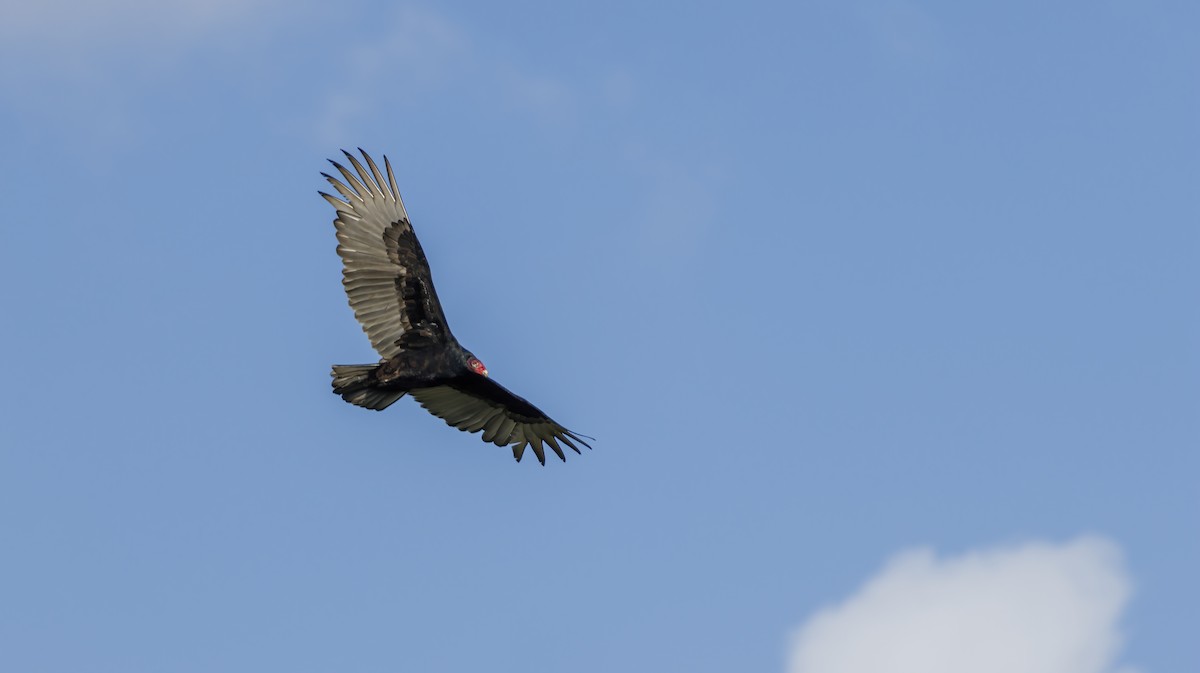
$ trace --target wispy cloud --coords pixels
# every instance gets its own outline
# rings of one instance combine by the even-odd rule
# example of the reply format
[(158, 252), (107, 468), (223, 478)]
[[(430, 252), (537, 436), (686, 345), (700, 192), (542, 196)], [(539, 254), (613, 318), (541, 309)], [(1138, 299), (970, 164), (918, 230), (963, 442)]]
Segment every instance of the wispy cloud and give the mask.
[(641, 145), (627, 147), (626, 156), (628, 165), (640, 184), (641, 190), (632, 196), (630, 220), (637, 229), (636, 243), (647, 258), (657, 263), (667, 259), (685, 259), (694, 256), (709, 240), (717, 219), (719, 172), (718, 165), (683, 162)]
[(101, 2), (88, 2), (84, 0), (0, 0), (0, 39), (9, 47), (20, 45), (26, 49), (33, 48), (40, 52), (85, 52), (104, 45), (129, 47), (129, 43), (168, 42), (196, 36), (236, 21), (241, 21), (266, 6), (274, 4), (273, 0), (173, 0), (169, 3), (150, 0), (105, 0)]
[(419, 4), (404, 4), (395, 8), (379, 35), (358, 39), (358, 46), (346, 57), (341, 75), (330, 91), (316, 122), (318, 136), (325, 142), (335, 144), (351, 133), (353, 126), (369, 117), (374, 110), (393, 108), (442, 92), (486, 98), (490, 104), (515, 110), (549, 124), (568, 125), (577, 113), (578, 92), (573, 87), (545, 72), (518, 64), (496, 53), (507, 51), (508, 45), (497, 45), (493, 35), (475, 35), (440, 12)]
[(531, 113), (544, 121), (559, 124), (567, 124), (575, 114), (574, 110), (576, 95), (566, 84), (552, 77), (539, 73), (525, 72), (511, 65), (502, 65), (490, 74), (504, 93), (503, 97), (510, 106)]
[(341, 64), (311, 122), (312, 137), (323, 146), (343, 146), (360, 142), (365, 130), (382, 120), (402, 117), (413, 109), (437, 109), (445, 106), (484, 110), (488, 114), (509, 116), (505, 121), (524, 120), (567, 145), (585, 134), (609, 139), (606, 149), (625, 161), (621, 169), (630, 177), (630, 192), (620, 196), (627, 209), (623, 219), (648, 264), (659, 268), (664, 260), (693, 259), (710, 240), (719, 204), (721, 163), (705, 159), (701, 150), (689, 146), (686, 158), (663, 148), (661, 139), (637, 129), (637, 123), (625, 124), (644, 95), (633, 73), (615, 64), (588, 77), (564, 78), (543, 59), (534, 58), (500, 32), (477, 30), (447, 14), (418, 3), (406, 3), (395, 8), (372, 35), (359, 35), (352, 50), (340, 56)]
[(384, 75), (401, 78), (407, 84), (430, 84), (440, 82), (459, 73), (470, 58), (471, 44), (465, 32), (447, 18), (432, 10), (414, 5), (400, 5), (391, 16), (389, 26), (375, 41), (360, 42), (350, 54), (348, 66), (355, 79), (378, 83)]
[(932, 13), (918, 4), (905, 0), (878, 0), (859, 7), (857, 11), (861, 20), (865, 22), (878, 48), (890, 63), (904, 67), (928, 67), (944, 61), (944, 43), (939, 25)]
[(795, 632), (790, 653), (789, 673), (1036, 673), (1109, 673), (1122, 642), (1116, 625), (1131, 592), (1118, 547), (1105, 539), (1087, 537), (1063, 544), (1031, 543), (1014, 547), (983, 550), (941, 560), (929, 549), (910, 550), (899, 554), (847, 601), (816, 614)]
[(233, 53), (258, 42), (245, 36), (261, 31), (262, 20), (280, 0), (103, 0), (95, 3), (84, 0), (0, 0), (0, 100), (8, 111), (44, 127), (48, 123), (85, 130), (81, 137), (104, 142), (121, 142), (136, 136), (140, 122), (138, 109), (156, 89), (174, 84), (173, 75), (184, 58), (199, 51), (230, 48)]
[(326, 96), (325, 103), (316, 120), (316, 133), (324, 144), (341, 144), (354, 123), (383, 106), (403, 103), (405, 98), (413, 98), (461, 76), (470, 66), (473, 58), (471, 43), (464, 31), (439, 13), (417, 5), (401, 5), (389, 16), (387, 29), (374, 39), (360, 38), (346, 57), (338, 80)]

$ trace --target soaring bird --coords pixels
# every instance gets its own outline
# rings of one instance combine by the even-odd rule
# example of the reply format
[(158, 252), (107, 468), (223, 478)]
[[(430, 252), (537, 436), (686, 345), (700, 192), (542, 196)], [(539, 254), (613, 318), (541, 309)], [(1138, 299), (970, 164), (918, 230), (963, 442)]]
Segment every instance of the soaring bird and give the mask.
[(545, 465), (544, 443), (565, 461), (560, 442), (579, 453), (578, 444), (592, 448), (581, 436), (560, 425), (535, 406), (492, 380), (482, 362), (459, 344), (449, 328), (433, 284), (430, 269), (402, 201), (390, 162), (384, 157), (386, 179), (370, 156), (360, 148), (366, 167), (352, 153), (342, 151), (355, 172), (330, 159), (344, 180), (322, 173), (342, 198), (319, 192), (336, 210), (337, 251), (343, 262), (343, 284), (355, 316), (382, 360), (375, 364), (332, 366), (333, 390), (346, 401), (368, 409), (383, 410), (407, 394), (447, 424), (469, 433), (482, 432), (482, 440), (501, 446), (510, 445), (518, 462), (529, 445), (541, 464)]

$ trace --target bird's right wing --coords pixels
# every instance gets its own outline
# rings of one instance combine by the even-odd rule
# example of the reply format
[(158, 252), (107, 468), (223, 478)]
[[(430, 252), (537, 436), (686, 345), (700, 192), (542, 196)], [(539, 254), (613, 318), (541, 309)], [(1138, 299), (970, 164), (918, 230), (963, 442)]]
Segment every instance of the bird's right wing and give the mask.
[(343, 262), (343, 284), (356, 317), (380, 357), (390, 359), (401, 351), (443, 343), (450, 335), (441, 306), (434, 289), (428, 263), (414, 232), (400, 196), (390, 162), (385, 157), (386, 181), (370, 156), (362, 152), (370, 171), (351, 154), (343, 152), (358, 174), (331, 160), (345, 181), (322, 173), (345, 201), (321, 191), (322, 196), (336, 209), (337, 251)]

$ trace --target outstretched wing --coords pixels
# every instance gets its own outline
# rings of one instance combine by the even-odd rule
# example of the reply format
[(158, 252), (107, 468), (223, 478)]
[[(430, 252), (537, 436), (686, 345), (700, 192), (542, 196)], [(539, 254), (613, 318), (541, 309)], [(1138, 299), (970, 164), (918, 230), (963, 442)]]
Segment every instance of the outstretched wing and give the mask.
[(392, 168), (385, 155), (386, 181), (372, 158), (360, 149), (369, 169), (347, 152), (343, 152), (357, 174), (330, 160), (345, 181), (322, 173), (345, 201), (321, 191), (322, 196), (336, 209), (337, 251), (343, 262), (343, 284), (356, 317), (377, 352), (386, 360), (403, 351), (442, 343), (451, 336), (434, 288), (428, 263), (413, 230), (399, 193)]
[(438, 386), (411, 390), (409, 394), (431, 413), (445, 420), (447, 424), (468, 432), (483, 432), (482, 439), (500, 446), (512, 445), (514, 456), (519, 462), (526, 446), (531, 445), (540, 463), (545, 464), (544, 442), (565, 462), (565, 456), (559, 442), (580, 453), (575, 441), (590, 449), (590, 445), (578, 435), (561, 426), (536, 407), (489, 378), (471, 373), (453, 378)]

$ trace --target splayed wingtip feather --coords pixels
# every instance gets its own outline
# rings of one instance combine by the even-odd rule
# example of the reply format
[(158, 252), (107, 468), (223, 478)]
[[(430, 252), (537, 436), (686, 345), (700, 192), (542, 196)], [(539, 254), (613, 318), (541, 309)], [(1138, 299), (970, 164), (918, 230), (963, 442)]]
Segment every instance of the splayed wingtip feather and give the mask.
[(398, 204), (401, 200), (400, 194), (393, 170), (387, 155), (384, 155), (384, 161), (389, 183), (392, 191), (394, 202), (395, 200)]
[(371, 170), (372, 177), (382, 192), (384, 197), (390, 198), (395, 201), (395, 196), (389, 193), (388, 186), (377, 165), (369, 154), (360, 147), (358, 150), (366, 161)]
[(371, 178), (368, 171), (358, 159), (350, 153), (343, 150), (344, 153), (357, 172), (360, 179), (365, 188), (369, 191), (370, 195), (374, 197), (381, 196), (378, 190), (379, 189)]
[(339, 163), (331, 159), (330, 163), (342, 174), (349, 186), (355, 193), (359, 201), (364, 201), (366, 196), (371, 193), (357, 178), (351, 171)]

